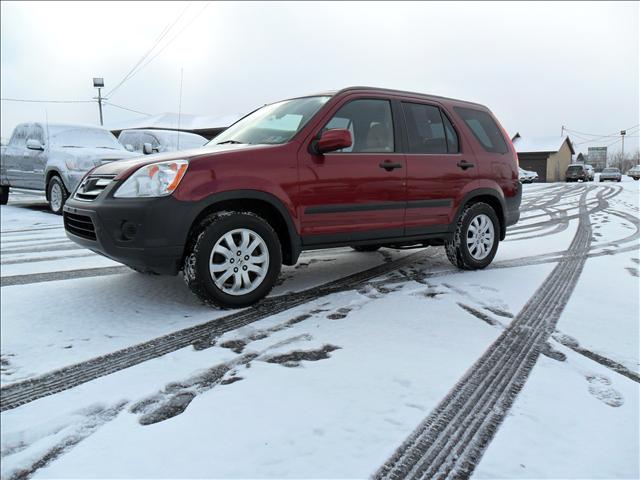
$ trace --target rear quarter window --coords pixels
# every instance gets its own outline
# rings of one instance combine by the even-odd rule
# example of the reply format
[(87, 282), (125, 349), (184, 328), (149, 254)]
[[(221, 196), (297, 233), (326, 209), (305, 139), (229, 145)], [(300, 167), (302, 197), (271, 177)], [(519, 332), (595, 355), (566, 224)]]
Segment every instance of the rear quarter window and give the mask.
[(503, 154), (509, 151), (507, 144), (499, 127), (493, 119), (490, 114), (484, 111), (474, 109), (459, 107), (454, 107), (454, 109), (463, 120), (474, 136), (486, 151), (490, 152)]

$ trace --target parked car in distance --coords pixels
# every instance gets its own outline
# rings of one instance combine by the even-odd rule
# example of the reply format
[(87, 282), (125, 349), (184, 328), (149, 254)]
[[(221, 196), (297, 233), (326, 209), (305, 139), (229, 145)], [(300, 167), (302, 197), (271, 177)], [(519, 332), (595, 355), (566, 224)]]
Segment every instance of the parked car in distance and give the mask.
[(622, 178), (619, 168), (610, 167), (606, 167), (608, 168), (604, 168), (599, 177), (599, 181), (602, 182), (606, 180), (611, 181), (615, 181), (620, 182)]
[(10, 188), (13, 187), (40, 191), (44, 191), (51, 210), (55, 213), (61, 214), (65, 201), (87, 172), (95, 167), (121, 159), (134, 157), (139, 155), (126, 151), (117, 141), (113, 134), (104, 128), (74, 124), (44, 123), (20, 123), (14, 130), (9, 143), (0, 158), (0, 198), (2, 205), (7, 203)]
[(576, 182), (580, 180), (584, 182), (589, 180), (589, 175), (587, 170), (584, 165), (580, 164), (573, 164), (569, 165), (565, 174), (565, 182)]
[(204, 145), (208, 140), (201, 136), (193, 133), (170, 130), (142, 129), (128, 129), (121, 132), (118, 137), (119, 143), (123, 145), (126, 150), (143, 154), (159, 153), (198, 148)]
[(595, 177), (595, 172), (594, 168), (590, 165), (585, 164), (584, 166), (587, 171), (588, 175), (588, 180), (590, 181), (594, 181)]
[(520, 182), (524, 184), (527, 183), (533, 183), (533, 182), (538, 180), (538, 176), (537, 172), (525, 170), (519, 167), (519, 176)]
[(145, 273), (175, 274), (182, 269), (187, 286), (206, 303), (226, 307), (247, 306), (266, 296), (279, 276), (281, 264), (294, 265), (302, 250), (349, 246), (360, 252), (374, 251), (383, 246), (421, 247), (428, 245), (444, 245), (449, 260), (460, 269), (482, 269), (491, 263), (508, 226), (518, 222), (522, 190), (518, 177), (517, 154), (508, 136), (487, 107), (475, 103), (414, 93), (365, 87), (352, 87), (338, 91), (291, 99), (264, 106), (241, 119), (199, 150), (151, 155), (101, 166), (87, 176), (64, 208), (64, 224), (70, 240)]
[(628, 171), (627, 170), (627, 175), (634, 179), (635, 180), (639, 180), (640, 178), (640, 165), (636, 165)]

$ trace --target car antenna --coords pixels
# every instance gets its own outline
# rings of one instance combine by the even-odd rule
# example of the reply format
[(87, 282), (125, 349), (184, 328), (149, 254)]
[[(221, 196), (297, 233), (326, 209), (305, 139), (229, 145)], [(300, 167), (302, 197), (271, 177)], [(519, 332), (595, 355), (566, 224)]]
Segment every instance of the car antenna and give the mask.
[(45, 107), (45, 117), (46, 135), (46, 144), (47, 146), (50, 144), (49, 137), (49, 130), (48, 115), (48, 111)]
[(183, 67), (181, 67), (181, 73), (180, 90), (179, 99), (178, 120), (178, 124), (177, 145), (177, 150), (180, 150), (180, 145), (179, 143), (180, 139), (181, 117), (181, 105), (182, 99), (183, 77)]

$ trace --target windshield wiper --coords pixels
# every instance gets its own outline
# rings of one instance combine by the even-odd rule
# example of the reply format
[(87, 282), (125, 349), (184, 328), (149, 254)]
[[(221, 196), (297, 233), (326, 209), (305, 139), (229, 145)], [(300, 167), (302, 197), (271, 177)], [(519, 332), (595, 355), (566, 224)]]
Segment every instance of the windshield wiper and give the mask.
[(227, 140), (225, 141), (216, 143), (217, 145), (228, 144), (242, 144), (245, 142), (242, 142), (234, 140)]

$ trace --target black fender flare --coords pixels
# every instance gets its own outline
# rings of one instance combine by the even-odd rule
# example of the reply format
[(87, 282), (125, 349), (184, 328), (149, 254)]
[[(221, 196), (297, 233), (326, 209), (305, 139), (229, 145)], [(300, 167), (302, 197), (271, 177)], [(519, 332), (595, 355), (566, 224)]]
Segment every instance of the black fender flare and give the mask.
[(286, 227), (289, 240), (289, 252), (291, 264), (295, 264), (302, 250), (302, 244), (300, 236), (297, 231), (290, 213), (281, 200), (274, 195), (263, 191), (257, 190), (244, 189), (242, 190), (232, 190), (212, 194), (199, 201), (198, 213), (191, 221), (190, 231), (201, 214), (213, 206), (219, 203), (235, 200), (257, 200), (268, 204), (276, 210), (285, 222)]
[(454, 219), (451, 225), (451, 232), (454, 232), (459, 219), (462, 214), (464, 207), (470, 203), (473, 203), (474, 198), (491, 196), (490, 197), (499, 203), (501, 211), (496, 213), (500, 221), (500, 240), (504, 240), (506, 233), (506, 218), (507, 206), (503, 195), (495, 189), (489, 188), (478, 188), (469, 192), (462, 198)]

